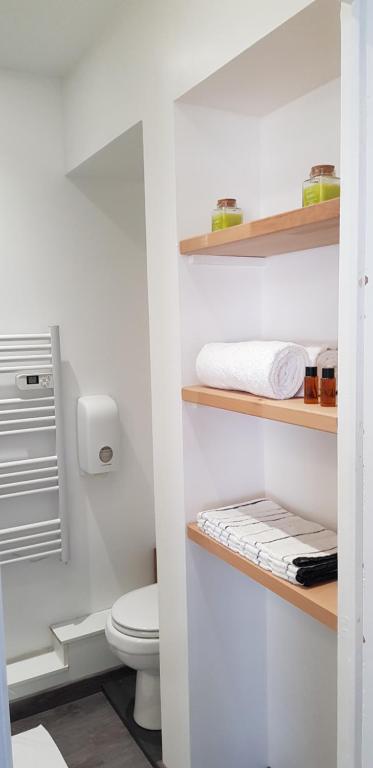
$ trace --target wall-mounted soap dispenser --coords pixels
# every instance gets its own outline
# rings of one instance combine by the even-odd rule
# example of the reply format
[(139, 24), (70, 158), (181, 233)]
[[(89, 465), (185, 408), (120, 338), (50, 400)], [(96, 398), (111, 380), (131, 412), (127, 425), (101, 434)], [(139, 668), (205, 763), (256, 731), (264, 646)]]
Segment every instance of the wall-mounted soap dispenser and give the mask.
[(78, 436), (78, 448), (80, 468), (83, 472), (91, 474), (105, 473), (115, 470), (118, 466), (120, 434), (119, 412), (117, 404), (110, 396), (104, 395), (81, 396), (78, 400), (77, 414)]

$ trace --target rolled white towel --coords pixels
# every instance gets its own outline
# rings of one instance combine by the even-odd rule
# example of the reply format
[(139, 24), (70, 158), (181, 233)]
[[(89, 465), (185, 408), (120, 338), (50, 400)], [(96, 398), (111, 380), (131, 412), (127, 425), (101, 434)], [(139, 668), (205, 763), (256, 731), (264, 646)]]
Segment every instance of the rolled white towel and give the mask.
[[(327, 367), (336, 369), (335, 370), (336, 379), (338, 376), (338, 349), (320, 345), (314, 345), (305, 347), (308, 357), (308, 361), (306, 365), (311, 366), (317, 366), (319, 379), (321, 377), (322, 369)], [(303, 383), (296, 395), (296, 397), (304, 397), (304, 388)]]
[(211, 343), (204, 346), (197, 357), (196, 370), (199, 381), (204, 385), (224, 389), (231, 389), (244, 391), (260, 396), (276, 399), (287, 399), (292, 397), (298, 392), (303, 380), (305, 367), (308, 363), (308, 356), (305, 348), (297, 344), (278, 341), (249, 341), (233, 343)]

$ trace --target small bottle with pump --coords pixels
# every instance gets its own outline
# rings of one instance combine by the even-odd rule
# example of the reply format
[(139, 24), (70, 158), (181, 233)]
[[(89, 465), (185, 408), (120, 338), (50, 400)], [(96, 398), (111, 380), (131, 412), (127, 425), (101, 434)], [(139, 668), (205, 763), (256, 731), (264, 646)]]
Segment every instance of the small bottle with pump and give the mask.
[(307, 366), (305, 370), (304, 385), (304, 403), (309, 404), (318, 404), (318, 375), (317, 366)]
[(336, 405), (336, 383), (335, 372), (334, 368), (323, 368), (320, 389), (320, 402), (321, 406), (332, 407)]

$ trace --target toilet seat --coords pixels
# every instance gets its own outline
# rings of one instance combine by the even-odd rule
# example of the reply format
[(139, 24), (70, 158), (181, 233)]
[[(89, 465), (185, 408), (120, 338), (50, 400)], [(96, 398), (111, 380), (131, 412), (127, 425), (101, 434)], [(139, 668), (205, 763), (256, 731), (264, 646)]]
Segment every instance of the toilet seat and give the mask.
[(117, 631), (123, 635), (135, 638), (141, 638), (150, 640), (159, 638), (158, 592), (157, 583), (152, 585), (132, 591), (124, 595), (115, 602), (111, 611), (111, 617), (112, 625)]

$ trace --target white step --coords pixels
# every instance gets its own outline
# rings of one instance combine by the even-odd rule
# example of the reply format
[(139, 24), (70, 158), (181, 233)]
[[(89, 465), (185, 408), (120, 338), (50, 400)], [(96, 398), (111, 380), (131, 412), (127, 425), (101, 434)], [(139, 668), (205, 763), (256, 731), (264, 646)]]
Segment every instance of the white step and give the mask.
[(68, 666), (62, 662), (58, 654), (53, 649), (46, 652), (30, 657), (14, 661), (7, 665), (7, 672), (8, 686), (11, 688), (21, 683), (37, 680), (45, 676), (53, 675), (67, 670)]
[(110, 608), (102, 611), (96, 612), (89, 615), (71, 620), (69, 622), (55, 624), (50, 627), (52, 633), (58, 642), (62, 645), (68, 644), (104, 633), (105, 625)]
[[(112, 653), (106, 640), (104, 631), (109, 608), (92, 614), (56, 624), (50, 627), (53, 648), (47, 651), (25, 659), (19, 659), (7, 665), (9, 694), (11, 699), (16, 699), (23, 696), (28, 696), (55, 686), (96, 674), (120, 665), (119, 659)], [(62, 682), (58, 675), (63, 675)]]

